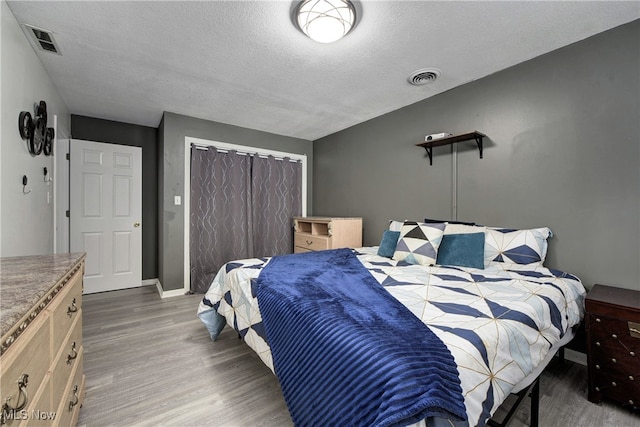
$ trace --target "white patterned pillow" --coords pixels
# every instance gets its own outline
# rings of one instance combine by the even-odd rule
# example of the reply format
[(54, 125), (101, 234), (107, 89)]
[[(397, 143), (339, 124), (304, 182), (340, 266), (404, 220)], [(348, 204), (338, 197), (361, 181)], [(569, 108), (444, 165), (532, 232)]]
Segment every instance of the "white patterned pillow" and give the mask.
[(502, 262), (520, 264), (542, 264), (546, 257), (548, 245), (546, 240), (553, 235), (550, 229), (546, 227), (541, 228), (516, 230), (491, 227), (487, 227), (485, 235), (484, 261), (486, 267), (492, 262)]
[(434, 265), (436, 262), (438, 248), (441, 242), (446, 223), (421, 223), (413, 221), (405, 221), (401, 229), (400, 234), (393, 257), (397, 261), (404, 261), (411, 264), (430, 265)]
[(390, 220), (389, 221), (389, 225), (388, 229), (391, 231), (395, 231), (399, 232), (404, 224), (404, 221)]

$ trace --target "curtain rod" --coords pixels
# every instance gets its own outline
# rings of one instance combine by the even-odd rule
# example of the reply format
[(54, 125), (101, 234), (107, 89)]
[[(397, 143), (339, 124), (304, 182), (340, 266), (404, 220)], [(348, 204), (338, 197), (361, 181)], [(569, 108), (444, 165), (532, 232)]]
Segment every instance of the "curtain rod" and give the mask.
[[(221, 153), (228, 153), (232, 150), (227, 150), (212, 146), (199, 145), (192, 142), (191, 146), (196, 149), (204, 151), (208, 151), (210, 147)], [(257, 153), (252, 153), (240, 151), (236, 150), (236, 154), (245, 156), (247, 155), (252, 157), (257, 156), (261, 158), (266, 158), (271, 157), (267, 155), (261, 155)], [(295, 163), (300, 162), (302, 160), (289, 158), (289, 161)], [(279, 157), (271, 156), (276, 160), (284, 160), (284, 157)]]

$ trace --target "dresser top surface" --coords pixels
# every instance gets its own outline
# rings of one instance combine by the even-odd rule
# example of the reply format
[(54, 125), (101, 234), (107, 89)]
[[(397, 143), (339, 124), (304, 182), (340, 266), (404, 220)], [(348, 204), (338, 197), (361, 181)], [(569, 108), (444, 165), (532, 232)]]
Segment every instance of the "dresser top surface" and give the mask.
[(0, 257), (0, 337), (4, 337), (6, 333), (44, 297), (65, 275), (85, 258), (85, 253), (66, 253), (45, 255), (10, 257)]
[(586, 298), (586, 302), (600, 302), (624, 307), (640, 309), (640, 291), (633, 290), (602, 285), (595, 285), (588, 294)]

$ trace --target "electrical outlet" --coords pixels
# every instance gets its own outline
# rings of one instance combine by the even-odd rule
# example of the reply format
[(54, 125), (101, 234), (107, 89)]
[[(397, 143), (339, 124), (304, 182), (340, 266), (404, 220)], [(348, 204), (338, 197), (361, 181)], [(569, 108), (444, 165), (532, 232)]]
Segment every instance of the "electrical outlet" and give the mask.
[(174, 205), (179, 206), (177, 205), (181, 205), (181, 196), (174, 196)]

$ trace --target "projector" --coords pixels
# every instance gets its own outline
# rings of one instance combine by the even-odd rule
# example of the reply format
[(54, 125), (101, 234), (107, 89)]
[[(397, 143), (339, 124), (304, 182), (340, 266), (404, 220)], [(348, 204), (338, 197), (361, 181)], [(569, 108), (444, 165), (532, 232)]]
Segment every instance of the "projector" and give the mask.
[(435, 133), (437, 134), (432, 134), (425, 136), (425, 141), (430, 141), (442, 138), (453, 135), (449, 133)]

